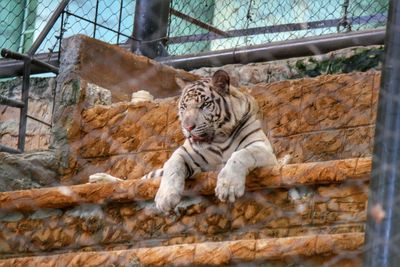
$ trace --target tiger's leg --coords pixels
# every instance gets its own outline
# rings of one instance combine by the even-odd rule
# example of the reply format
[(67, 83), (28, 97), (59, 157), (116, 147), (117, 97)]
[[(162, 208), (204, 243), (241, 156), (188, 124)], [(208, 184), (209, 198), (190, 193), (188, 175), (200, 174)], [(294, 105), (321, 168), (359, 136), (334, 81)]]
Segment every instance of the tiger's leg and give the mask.
[(163, 167), (163, 177), (162, 175), (160, 186), (156, 195), (155, 198), (156, 207), (161, 211), (166, 213), (173, 209), (180, 201), (184, 188), (185, 179), (193, 175), (194, 175), (194, 168), (191, 167), (191, 163), (185, 160), (184, 152), (179, 147), (165, 163)]
[(269, 166), (278, 164), (277, 160), (269, 143), (263, 142), (256, 142), (244, 148), (234, 152), (220, 172), (217, 179), (217, 185), (215, 189), (216, 196), (223, 202), (227, 200), (233, 202), (244, 194), (245, 190), (245, 180), (248, 173), (252, 170), (258, 167)]

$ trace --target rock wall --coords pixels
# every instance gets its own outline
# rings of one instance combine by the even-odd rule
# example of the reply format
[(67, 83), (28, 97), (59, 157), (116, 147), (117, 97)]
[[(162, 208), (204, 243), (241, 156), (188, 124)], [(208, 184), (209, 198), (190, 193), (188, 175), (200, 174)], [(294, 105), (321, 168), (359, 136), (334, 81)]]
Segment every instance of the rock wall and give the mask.
[[(53, 97), (55, 89), (55, 78), (31, 78), (31, 80), (28, 109), (28, 114), (34, 117), (51, 124), (52, 119)], [(0, 105), (0, 143), (7, 146), (15, 148), (17, 147), (19, 120), (20, 109), (16, 108)], [(51, 143), (51, 131), (50, 127), (28, 118), (25, 151), (43, 150), (48, 149)], [(21, 99), (22, 81), (21, 77), (14, 79), (0, 82), (0, 94), (7, 97), (20, 100)]]
[[(219, 69), (225, 69), (231, 76), (232, 84), (249, 86), (261, 83), (268, 83), (285, 80), (319, 76), (325, 74), (338, 74), (356, 71), (381, 70), (383, 51), (383, 46), (370, 46), (368, 47), (356, 47), (339, 50), (323, 55), (316, 56), (242, 65), (238, 64), (214, 68), (201, 68), (191, 72), (197, 75), (208, 76)], [(107, 76), (94, 74), (105, 72), (100, 69), (85, 69), (84, 73), (88, 73), (88, 78), (92, 91), (91, 95), (96, 99), (102, 99), (95, 104), (110, 104), (111, 98), (116, 102), (121, 100), (129, 101), (130, 93), (141, 88), (146, 90), (150, 87), (138, 80), (127, 78), (136, 75), (129, 65), (124, 62), (117, 73), (107, 71)], [(29, 114), (50, 123), (52, 114), (53, 92), (55, 88), (55, 78), (32, 78), (31, 81)], [(19, 113), (18, 109), (0, 105), (0, 143), (13, 147), (17, 146), (18, 123)], [(49, 149), (51, 142), (51, 129), (46, 126), (32, 120), (28, 120), (28, 127), (26, 143), (26, 151)], [(18, 79), (0, 82), (0, 94), (17, 99), (20, 98), (22, 80)], [(89, 54), (82, 60), (92, 61), (97, 55)], [(93, 46), (99, 46), (98, 42), (84, 47), (89, 51), (93, 50)], [(111, 96), (111, 91), (103, 88), (96, 88), (96, 83), (116, 92)], [(115, 61), (118, 57), (109, 56), (111, 52), (107, 52), (103, 57), (110, 57)], [(111, 64), (121, 64), (121, 59), (120, 61)], [(161, 79), (168, 77), (166, 73)], [(165, 86), (171, 86), (169, 81)], [(106, 96), (97, 94), (110, 94)], [(76, 50), (80, 46), (76, 45)], [(97, 64), (89, 64), (92, 66)]]
[[(83, 36), (76, 36), (64, 42), (61, 72), (57, 79), (56, 111), (54, 115), (53, 144), (55, 150), (41, 158), (48, 158), (49, 165), (25, 154), (22, 162), (15, 158), (6, 158), (0, 153), (1, 160), (33, 174), (32, 169), (22, 169), (23, 162), (32, 162), (28, 166), (49, 166), (52, 172), (31, 181), (63, 186), (0, 193), (0, 266), (89, 266), (194, 265), (216, 266), (246, 263), (276, 266), (301, 263), (318, 266), (333, 263), (360, 267), (372, 146), (380, 73), (374, 71), (335, 75), (321, 75), (317, 77), (251, 85), (247, 88), (259, 103), (261, 120), (278, 156), (293, 155), (293, 164), (257, 169), (247, 177), (245, 196), (233, 204), (221, 203), (214, 197), (216, 173), (203, 173), (187, 182), (183, 200), (171, 216), (162, 215), (155, 209), (153, 199), (161, 179), (139, 180), (140, 176), (161, 165), (183, 140), (177, 116), (176, 104), (179, 87), (176, 78), (189, 82), (198, 79), (196, 75), (173, 69)], [(143, 88), (157, 96), (161, 93), (171, 98), (135, 104), (128, 101), (131, 93)], [(86, 184), (89, 174), (104, 171), (128, 180), (118, 183)], [(49, 179), (54, 171), (54, 161), (62, 180)]]
[(278, 267), (289, 266), (298, 266), (300, 262), (302, 266), (362, 266), (362, 247), (364, 240), (363, 234), (355, 233), (351, 234), (324, 235), (324, 234), (299, 237), (232, 241), (220, 242), (208, 242), (193, 244), (178, 245), (109, 251), (66, 253), (35, 257), (28, 257), (0, 260), (0, 267), (16, 266), (27, 267), (41, 266), (58, 267), (71, 266), (75, 267), (86, 266), (90, 267), (105, 266), (129, 267), (136, 266), (264, 266)]
[[(61, 250), (69, 251), (117, 250), (134, 248), (221, 241), (254, 240), (324, 234), (359, 233), (364, 232), (365, 212), (371, 162), (369, 158), (363, 158), (302, 164), (292, 164), (281, 167), (265, 168), (259, 169), (248, 176), (246, 195), (233, 204), (222, 203), (213, 196), (217, 173), (205, 173), (187, 183), (185, 197), (176, 210), (176, 214), (172, 216), (161, 214), (156, 210), (152, 200), (158, 188), (159, 180), (133, 180), (112, 184), (91, 184), (6, 193), (0, 194), (0, 204), (3, 212), (0, 218), (0, 226), (2, 230), (0, 237), (0, 258), (34, 254)], [(298, 198), (291, 197), (289, 187), (298, 186), (308, 190)]]
[[(320, 161), (371, 156), (380, 74), (376, 72), (367, 72), (342, 75), (327, 75), (309, 79), (303, 79), (256, 85), (248, 89), (258, 102), (262, 121), (278, 157), (288, 154), (293, 155), (293, 163)], [(79, 109), (73, 112), (66, 112), (60, 121), (74, 121), (66, 129), (68, 133), (67, 142), (68, 154), (65, 150), (62, 155), (69, 155), (65, 160), (62, 182), (66, 184), (86, 183), (89, 175), (96, 172), (106, 172), (125, 179), (142, 176), (154, 168), (159, 168), (183, 140), (177, 115), (177, 98), (135, 104), (127, 102), (116, 103), (110, 106), (101, 105), (84, 107), (85, 100), (84, 93), (87, 87), (83, 80), (72, 82), (80, 93), (75, 99), (80, 99)], [(64, 90), (72, 91), (70, 83), (64, 85)]]
[(363, 46), (361, 47), (353, 47), (335, 51), (325, 54), (307, 57), (293, 58), (268, 62), (256, 63), (252, 63), (244, 65), (240, 64), (233, 64), (220, 67), (206, 67), (191, 71), (193, 73), (202, 76), (211, 76), (217, 69), (222, 69), (226, 71), (230, 74), (232, 83), (236, 85), (254, 85), (260, 83), (269, 83), (278, 81), (311, 77), (315, 77), (320, 75), (335, 74), (340, 74), (354, 72), (364, 72), (370, 70), (381, 70), (383, 59), (383, 46)]

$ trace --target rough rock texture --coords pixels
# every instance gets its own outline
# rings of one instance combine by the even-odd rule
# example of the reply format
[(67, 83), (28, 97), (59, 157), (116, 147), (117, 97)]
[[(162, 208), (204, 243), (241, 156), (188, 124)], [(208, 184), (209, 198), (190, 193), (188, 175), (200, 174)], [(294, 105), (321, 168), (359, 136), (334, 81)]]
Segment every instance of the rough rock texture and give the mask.
[[(69, 251), (107, 249), (124, 249), (136, 247), (247, 239), (260, 239), (270, 237), (286, 237), (316, 234), (328, 234), (362, 232), (364, 228), (366, 203), (371, 160), (367, 158), (288, 165), (280, 167), (258, 169), (248, 177), (246, 195), (233, 204), (221, 203), (213, 196), (216, 178), (216, 173), (206, 173), (187, 183), (186, 197), (178, 207), (174, 216), (165, 216), (156, 210), (152, 201), (159, 185), (159, 180), (131, 180), (120, 183), (108, 184), (90, 184), (21, 191), (0, 194), (0, 208), (3, 212), (0, 218), (0, 228), (4, 230), (0, 236), (0, 256), (27, 255), (31, 253), (37, 254), (62, 249)], [(307, 188), (306, 193), (298, 199), (291, 199), (288, 188), (296, 185)]]
[(217, 70), (222, 69), (226, 71), (230, 74), (232, 83), (236, 85), (254, 85), (260, 83), (267, 83), (291, 79), (296, 79), (310, 77), (314, 77), (326, 74), (337, 74), (354, 72), (356, 71), (381, 70), (383, 59), (383, 46), (369, 46), (365, 47), (353, 47), (335, 51), (325, 54), (314, 56), (288, 59), (268, 62), (256, 63), (252, 63), (244, 65), (240, 64), (233, 64), (220, 67), (209, 67), (199, 68), (190, 72), (202, 76), (209, 76)]
[(73, 72), (87, 81), (109, 89), (112, 93), (113, 102), (122, 101), (130, 101), (132, 92), (143, 90), (149, 91), (153, 95), (161, 98), (179, 94), (180, 87), (175, 80), (177, 78), (187, 81), (192, 81), (198, 78), (197, 75), (188, 73), (182, 70), (177, 70), (142, 56), (136, 55), (118, 47), (81, 35), (77, 35), (63, 40), (63, 51), (66, 51), (62, 56), (60, 68), (64, 75), (69, 75), (69, 72)]
[[(159, 178), (148, 181), (137, 180), (140, 176), (154, 168), (160, 167), (170, 154), (183, 140), (176, 114), (176, 97), (145, 103), (129, 103), (132, 92), (144, 89), (157, 96), (176, 96), (179, 88), (175, 78), (187, 81), (196, 80), (198, 76), (166, 67), (145, 58), (135, 56), (86, 37), (78, 36), (67, 40), (57, 87), (56, 110), (53, 130), (55, 155), (45, 155), (51, 164), (56, 159), (64, 186), (12, 192), (0, 193), (0, 258), (0, 266), (69, 266), (214, 265), (229, 265), (247, 262), (277, 266), (301, 263), (317, 266), (329, 263), (360, 267), (360, 256), (366, 213), (367, 193), (371, 162), (370, 156), (380, 75), (376, 72), (356, 73), (344, 75), (325, 75), (315, 78), (260, 84), (248, 88), (259, 102), (261, 119), (279, 157), (291, 153), (295, 163), (282, 167), (256, 169), (248, 178), (246, 195), (233, 204), (221, 203), (213, 195), (216, 173), (205, 173), (188, 182), (183, 200), (171, 216), (159, 214), (152, 200), (159, 185)], [(105, 171), (128, 180), (113, 184), (85, 184), (90, 173)], [(50, 175), (32, 178), (37, 184), (53, 182)], [(43, 165), (28, 157), (29, 166)], [(26, 167), (15, 159), (6, 159), (11, 162)]]
[(0, 192), (35, 188), (46, 186), (59, 185), (59, 176), (57, 172), (58, 168), (58, 161), (53, 150), (46, 150), (48, 151), (31, 152), (20, 154), (12, 154), (0, 152)]
[[(348, 266), (361, 266), (361, 248), (364, 241), (363, 233), (356, 234), (320, 235), (313, 235), (305, 237), (298, 237), (271, 239), (245, 240), (225, 242), (209, 242), (197, 244), (167, 246), (126, 250), (95, 252), (67, 253), (59, 255), (0, 260), (0, 267), (13, 266), (44, 266), (77, 266), (193, 266), (221, 266), (250, 263), (254, 266), (287, 266), (301, 262), (306, 266), (320, 266), (324, 263), (329, 263), (330, 257), (333, 264)], [(340, 259), (333, 259), (340, 254)]]
[[(26, 137), (25, 153), (20, 155), (16, 155), (5, 153), (0, 153), (0, 191), (9, 191), (41, 187), (53, 186), (59, 184), (59, 154), (49, 147), (52, 136), (50, 127), (28, 118)], [(33, 117), (37, 118), (46, 122), (51, 123), (52, 116), (53, 96), (55, 88), (55, 78), (32, 78), (31, 82), (30, 95), (28, 107), (28, 114)], [(19, 119), (19, 109), (6, 106), (0, 106), (0, 144), (16, 148), (17, 146)], [(85, 100), (88, 105), (103, 104), (111, 104), (111, 92), (93, 84), (87, 83), (87, 96)], [(14, 99), (20, 99), (21, 89), (21, 79), (4, 81), (0, 83), (0, 92), (1, 94)]]
[[(28, 109), (28, 114), (34, 117), (51, 124), (53, 101), (53, 93), (55, 89), (55, 78), (32, 78), (31, 81)], [(17, 145), (20, 109), (16, 108), (0, 105), (0, 143), (16, 149)], [(50, 145), (51, 137), (51, 131), (50, 127), (30, 119), (28, 119), (26, 137), (26, 143), (25, 150), (28, 151), (48, 149)], [(17, 79), (4, 81), (0, 82), (0, 94), (7, 97), (19, 100), (21, 99), (21, 91), (22, 79), (18, 77)]]
[[(311, 57), (299, 58), (260, 63), (227, 65), (222, 68), (230, 73), (233, 83), (237, 85), (253, 85), (259, 83), (265, 83), (296, 78), (313, 77), (324, 74), (346, 73), (354, 71), (366, 71), (372, 69), (380, 70), (382, 61), (383, 48), (379, 46), (371, 46), (367, 47), (356, 47), (335, 51), (327, 54)], [(52, 92), (55, 88), (55, 78), (31, 78), (30, 105), (29, 113), (33, 116), (51, 123)], [(18, 122), (14, 119), (19, 117), (19, 109), (0, 106), (0, 143), (16, 147), (16, 138), (18, 130)], [(28, 126), (26, 150), (47, 149), (50, 143), (50, 128), (34, 121), (30, 120)], [(0, 82), (0, 94), (19, 99), (21, 88), (21, 78), (13, 80)], [(88, 95), (99, 96), (96, 101), (92, 101), (93, 104), (110, 104), (111, 91), (92, 84), (94, 90)], [(219, 68), (201, 68), (191, 72), (202, 76), (209, 76)], [(77, 37), (69, 42), (75, 43), (74, 54), (81, 49), (78, 44)], [(102, 78), (99, 82), (94, 78), (88, 79), (107, 87)], [(116, 51), (108, 47), (111, 51), (101, 56), (104, 58)], [(126, 77), (126, 73), (118, 75), (115, 79), (120, 79)], [(79, 64), (92, 68), (93, 64), (86, 64), (87, 61)], [(85, 60), (91, 60), (94, 55), (84, 56)], [(77, 54), (69, 56), (78, 62)], [(117, 71), (130, 72), (123, 67)], [(95, 76), (95, 72), (100, 70), (96, 69), (89, 76)], [(111, 72), (108, 68), (100, 73)], [(91, 47), (100, 45), (96, 43), (88, 46)], [(128, 93), (123, 99), (128, 101)], [(139, 86), (146, 90), (147, 86)], [(115, 76), (114, 71), (109, 76)], [(122, 51), (118, 50), (117, 55)], [(90, 72), (85, 69), (85, 73)], [(131, 76), (136, 75), (132, 72)], [(120, 82), (116, 83), (119, 87)]]
[[(77, 145), (81, 139), (82, 114), (84, 110), (89, 109), (100, 102), (92, 100), (92, 82), (104, 90), (97, 95), (106, 96), (101, 102), (109, 103), (107, 89), (111, 92), (111, 101), (130, 101), (133, 92), (144, 89), (159, 97), (179, 94), (180, 87), (175, 80), (189, 81), (198, 80), (198, 76), (160, 64), (147, 58), (135, 55), (121, 49), (84, 36), (74, 36), (63, 41), (63, 52), (57, 86), (56, 111), (54, 115), (54, 122), (53, 133), (54, 141), (53, 145), (56, 149), (58, 158), (60, 158), (60, 167), (59, 171), (62, 176), (67, 177), (63, 182), (80, 172), (83, 167), (81, 163), (81, 155), (77, 153), (80, 149)], [(89, 164), (86, 173), (93, 173), (96, 169), (96, 164)], [(127, 131), (125, 135), (132, 136), (132, 132)], [(87, 176), (84, 181), (74, 180), (79, 183), (86, 182)]]
[[(5, 192), (0, 195), (0, 208), (4, 211), (31, 211), (37, 208), (53, 208), (74, 206), (80, 203), (92, 203), (101, 204), (107, 201), (114, 201), (123, 202), (137, 200), (149, 200), (154, 198), (159, 183), (158, 179), (132, 179), (118, 183), (99, 183), (70, 186), (65, 186), (13, 192)], [(318, 184), (330, 184), (339, 183), (348, 180), (364, 180), (369, 177), (371, 165), (371, 158), (356, 158), (351, 159), (309, 163), (293, 164), (256, 169), (248, 175), (246, 185), (248, 190), (253, 191), (266, 188), (271, 188), (300, 186)], [(200, 173), (195, 178), (187, 180), (187, 190), (205, 195), (213, 195), (217, 174), (216, 172)]]
[[(310, 79), (304, 79), (256, 85), (249, 89), (259, 103), (261, 118), (278, 158), (290, 153), (293, 157), (293, 163), (320, 161), (371, 156), (376, 107), (379, 86), (380, 74), (374, 72), (340, 75), (328, 75)], [(66, 137), (55, 139), (64, 142), (62, 153), (64, 159), (62, 163), (63, 183), (67, 184), (86, 183), (89, 175), (96, 172), (107, 172), (115, 176), (128, 179), (141, 176), (153, 169), (161, 167), (172, 151), (182, 143), (183, 137), (177, 117), (177, 98), (135, 104), (126, 102), (117, 103), (110, 106), (101, 105), (85, 107), (85, 96), (86, 86), (84, 81), (77, 80), (64, 84), (63, 90), (70, 93), (62, 103), (78, 103), (65, 108), (59, 116), (62, 130), (66, 130)]]

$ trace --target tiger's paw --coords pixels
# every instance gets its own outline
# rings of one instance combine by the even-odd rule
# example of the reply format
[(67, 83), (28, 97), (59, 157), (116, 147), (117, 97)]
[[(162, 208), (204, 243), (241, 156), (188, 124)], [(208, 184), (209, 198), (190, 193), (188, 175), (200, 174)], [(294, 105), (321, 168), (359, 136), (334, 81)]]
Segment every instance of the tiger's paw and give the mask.
[(223, 168), (219, 174), (217, 180), (217, 185), (215, 189), (215, 193), (218, 198), (223, 202), (228, 200), (232, 203), (237, 199), (244, 195), (245, 189), (245, 175), (234, 171), (230, 171), (228, 168)]
[(179, 190), (173, 186), (169, 185), (167, 186), (160, 186), (160, 187), (155, 197), (155, 202), (157, 209), (161, 211), (161, 212), (168, 213), (174, 209), (180, 201), (181, 199), (181, 195), (180, 190)]
[(89, 183), (107, 182), (111, 183), (116, 182), (125, 181), (121, 179), (110, 175), (105, 173), (95, 173), (97, 174), (90, 175), (89, 178)]

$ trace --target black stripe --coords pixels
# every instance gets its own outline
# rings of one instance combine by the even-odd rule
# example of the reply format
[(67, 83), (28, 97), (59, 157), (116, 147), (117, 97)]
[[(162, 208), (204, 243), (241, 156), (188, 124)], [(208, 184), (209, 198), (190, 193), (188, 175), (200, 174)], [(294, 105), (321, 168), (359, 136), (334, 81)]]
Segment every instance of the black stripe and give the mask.
[[(162, 177), (164, 173), (164, 170), (162, 168), (159, 176)], [(185, 161), (185, 163), (186, 163), (186, 162)]]
[(222, 157), (222, 152), (221, 151), (216, 149), (212, 147), (208, 147), (207, 149), (211, 152), (216, 153), (214, 154), (218, 154), (217, 155)]
[(250, 136), (256, 132), (259, 132), (257, 131), (261, 130), (261, 128), (258, 128), (250, 132), (245, 136), (243, 137), (235, 149), (235, 151), (238, 149), (243, 142), (244, 141)]
[(150, 179), (153, 179), (155, 175), (155, 171), (152, 171), (150, 174)]
[(229, 121), (231, 118), (231, 113), (229, 109), (228, 104), (225, 98), (222, 98), (223, 100), (224, 107), (226, 115), (227, 120)]
[(184, 162), (185, 166), (188, 172), (188, 174), (187, 178), (193, 177), (192, 176), (194, 172), (187, 162), (185, 160)]
[(239, 123), (239, 124), (234, 131), (231, 137), (231, 139), (228, 145), (220, 150), (222, 150), (222, 152), (225, 152), (232, 144), (235, 140), (237, 136), (241, 131), (241, 130), (245, 129), (248, 125), (242, 129), (243, 126), (247, 123), (250, 118), (250, 115), (249, 117), (247, 113), (246, 116), (242, 118), (242, 119)]
[(197, 167), (201, 169), (200, 165), (195, 161), (194, 160), (190, 154), (183, 145), (182, 147), (181, 145), (181, 147), (187, 154), (192, 161)]
[(192, 143), (189, 138), (189, 143), (193, 151), (202, 158), (203, 161), (207, 164), (209, 164), (206, 158), (194, 148)]
[(245, 129), (248, 125), (242, 129), (241, 129), (244, 125), (244, 124), (248, 122), (248, 121), (251, 117), (250, 110), (251, 112), (251, 106), (250, 102), (247, 102), (247, 109), (245, 113), (240, 120), (238, 125), (236, 127), (232, 134), (233, 135), (231, 140), (227, 147), (221, 149), (224, 152), (230, 147), (241, 130)]

